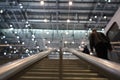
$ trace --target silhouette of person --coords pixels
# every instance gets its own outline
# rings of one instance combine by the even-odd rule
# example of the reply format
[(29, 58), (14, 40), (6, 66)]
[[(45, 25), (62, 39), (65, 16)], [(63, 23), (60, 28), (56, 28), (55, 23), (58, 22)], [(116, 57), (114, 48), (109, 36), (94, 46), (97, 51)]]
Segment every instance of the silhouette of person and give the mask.
[(96, 55), (97, 57), (105, 59), (108, 59), (108, 50), (111, 51), (112, 49), (109, 38), (106, 36), (101, 32), (97, 32), (97, 30), (95, 29), (93, 29), (92, 32), (89, 37), (90, 49), (92, 53), (94, 48), (95, 49)]
[(90, 54), (89, 50), (87, 46), (88, 45), (85, 45), (82, 52), (88, 54)]

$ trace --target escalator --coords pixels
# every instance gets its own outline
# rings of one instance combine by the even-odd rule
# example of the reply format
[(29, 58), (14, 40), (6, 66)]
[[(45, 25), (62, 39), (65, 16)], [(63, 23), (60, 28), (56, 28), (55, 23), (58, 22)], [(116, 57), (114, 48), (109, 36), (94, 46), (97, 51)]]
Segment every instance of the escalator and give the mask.
[(109, 80), (109, 79), (95, 71), (94, 71), (90, 65), (78, 58), (73, 59), (69, 58), (64, 59), (63, 56), (65, 55), (61, 55), (60, 54), (59, 59), (50, 59), (49, 57), (50, 53), (48, 56), (38, 61), (20, 72), (8, 79), (9, 80)]

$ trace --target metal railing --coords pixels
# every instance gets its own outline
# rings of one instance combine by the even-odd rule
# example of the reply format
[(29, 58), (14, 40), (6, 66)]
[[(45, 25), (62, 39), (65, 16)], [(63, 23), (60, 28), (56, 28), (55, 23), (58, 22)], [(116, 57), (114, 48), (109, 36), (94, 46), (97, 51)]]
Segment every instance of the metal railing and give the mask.
[(22, 70), (34, 63), (39, 60), (45, 57), (49, 54), (51, 53), (49, 52), (55, 51), (53, 49), (49, 49), (49, 50), (44, 51), (37, 54), (33, 55), (32, 56), (21, 59), (11, 62), (8, 63), (0, 67), (0, 80), (5, 80), (9, 79), (9, 78), (17, 73)]
[(83, 54), (83, 53), (78, 51), (74, 49), (65, 49), (65, 51), (68, 51), (74, 54), (85, 61), (86, 62), (93, 66), (95, 70), (96, 68), (98, 72), (106, 76), (112, 80), (120, 80), (120, 64), (110, 61), (95, 57), (96, 56), (92, 56), (87, 54)]
[(120, 53), (120, 42), (111, 42), (113, 50), (111, 51), (113, 52)]

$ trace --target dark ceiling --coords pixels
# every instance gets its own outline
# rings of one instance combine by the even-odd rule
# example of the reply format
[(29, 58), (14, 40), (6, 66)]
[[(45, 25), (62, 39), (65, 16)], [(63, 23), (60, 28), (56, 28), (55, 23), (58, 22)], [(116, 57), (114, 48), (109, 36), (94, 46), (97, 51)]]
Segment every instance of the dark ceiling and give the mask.
[[(1, 11), (0, 16), (0, 28), (4, 29), (9, 28), (10, 28), (10, 25), (14, 25), (11, 27), (18, 29), (30, 28), (35, 29), (52, 29), (56, 30), (57, 29), (59, 30), (74, 29), (72, 28), (82, 30), (95, 27), (100, 28), (100, 29), (105, 27), (106, 25), (112, 17), (118, 8), (120, 4), (120, 0), (44, 0), (44, 4), (42, 6), (40, 3), (42, 0), (0, 0), (0, 7)], [(69, 1), (72, 1), (72, 5), (71, 6), (67, 3), (69, 3)], [(67, 19), (71, 20), (70, 21), (68, 24)], [(44, 22), (44, 19), (48, 20), (46, 21), (48, 22)], [(76, 27), (73, 27), (74, 26)]]

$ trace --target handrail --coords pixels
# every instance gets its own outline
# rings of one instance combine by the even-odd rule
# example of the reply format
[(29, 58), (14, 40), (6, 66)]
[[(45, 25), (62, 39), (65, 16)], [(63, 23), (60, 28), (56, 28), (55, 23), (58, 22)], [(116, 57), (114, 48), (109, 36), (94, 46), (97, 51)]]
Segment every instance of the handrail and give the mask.
[(111, 42), (111, 44), (120, 44), (120, 41), (116, 42)]
[(100, 69), (100, 73), (101, 73), (109, 78), (113, 80), (120, 80), (120, 64), (107, 60), (102, 59), (97, 57), (85, 54), (83, 54), (83, 53), (78, 51), (74, 49), (67, 49), (64, 51), (68, 51), (76, 55), (80, 58), (87, 62), (91, 65), (95, 67), (97, 70), (98, 68), (98, 72)]
[(37, 54), (33, 55), (32, 56), (17, 60), (9, 63), (0, 67), (0, 80), (6, 80), (20, 71), (24, 69), (37, 61), (43, 58), (49, 54), (51, 54), (49, 53), (53, 51), (53, 49), (49, 49), (49, 50), (41, 52)]

